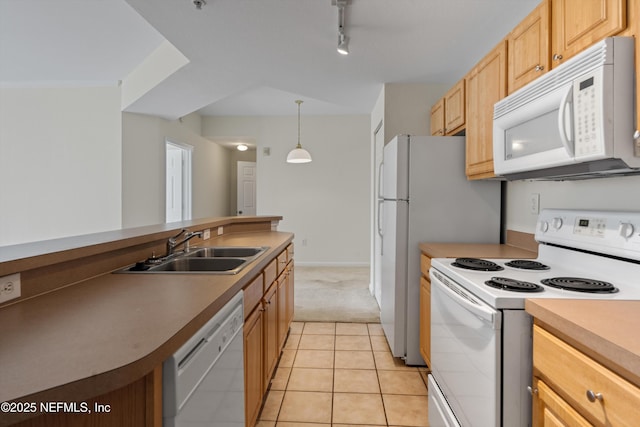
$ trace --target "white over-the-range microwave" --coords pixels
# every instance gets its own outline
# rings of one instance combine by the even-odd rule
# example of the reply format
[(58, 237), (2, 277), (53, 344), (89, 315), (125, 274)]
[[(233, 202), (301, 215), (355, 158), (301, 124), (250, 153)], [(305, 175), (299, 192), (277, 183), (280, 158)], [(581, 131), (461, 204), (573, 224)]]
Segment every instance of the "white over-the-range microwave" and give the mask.
[(634, 123), (634, 40), (630, 37), (610, 37), (596, 44), (495, 104), (493, 130), (494, 169), (496, 174), (509, 179), (581, 179), (621, 174), (640, 174), (640, 143)]

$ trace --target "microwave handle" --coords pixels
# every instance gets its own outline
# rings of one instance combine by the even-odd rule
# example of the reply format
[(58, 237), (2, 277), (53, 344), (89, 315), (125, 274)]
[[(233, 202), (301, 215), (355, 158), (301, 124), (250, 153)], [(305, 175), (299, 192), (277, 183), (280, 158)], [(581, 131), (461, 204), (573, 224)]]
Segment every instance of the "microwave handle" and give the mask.
[(566, 111), (567, 107), (571, 108), (569, 105), (569, 101), (572, 96), (573, 92), (573, 86), (570, 86), (567, 92), (563, 96), (560, 104), (558, 118), (558, 123), (560, 138), (564, 148), (569, 156), (573, 158), (574, 156), (573, 142), (567, 134), (566, 123), (565, 124)]

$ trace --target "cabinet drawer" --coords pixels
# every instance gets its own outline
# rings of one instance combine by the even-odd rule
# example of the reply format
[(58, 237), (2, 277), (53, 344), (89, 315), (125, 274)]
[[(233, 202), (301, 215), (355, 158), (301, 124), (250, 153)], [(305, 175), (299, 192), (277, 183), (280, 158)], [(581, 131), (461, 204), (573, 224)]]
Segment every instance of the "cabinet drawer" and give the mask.
[[(640, 389), (605, 367), (535, 324), (534, 329), (533, 361), (534, 370), (548, 382), (552, 388), (589, 420), (597, 424), (616, 426), (628, 426), (637, 425), (632, 421), (637, 419), (637, 412), (640, 405)], [(586, 395), (589, 391), (601, 394), (602, 399), (591, 402)]]
[(423, 253), (421, 253), (420, 263), (421, 271), (422, 275), (424, 275), (428, 280), (429, 276), (429, 272), (431, 265), (431, 258), (426, 255)]
[(265, 267), (264, 272), (264, 284), (265, 292), (269, 287), (275, 280), (277, 276), (277, 259), (274, 259)]
[(288, 262), (287, 250), (285, 248), (277, 257), (277, 275), (280, 275), (285, 269)]
[(246, 320), (249, 315), (260, 302), (264, 294), (264, 277), (262, 273), (261, 273), (249, 284), (244, 288), (244, 316)]

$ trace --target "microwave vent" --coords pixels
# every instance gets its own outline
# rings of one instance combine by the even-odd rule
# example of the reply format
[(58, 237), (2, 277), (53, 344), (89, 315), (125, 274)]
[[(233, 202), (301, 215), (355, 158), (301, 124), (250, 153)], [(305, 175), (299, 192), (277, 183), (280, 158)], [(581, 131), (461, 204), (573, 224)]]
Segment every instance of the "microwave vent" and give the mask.
[(499, 117), (557, 89), (576, 79), (576, 78), (601, 66), (613, 63), (614, 46), (629, 50), (632, 56), (633, 48), (633, 39), (629, 37), (610, 37), (599, 42), (547, 73), (495, 104), (494, 111), (494, 119)]

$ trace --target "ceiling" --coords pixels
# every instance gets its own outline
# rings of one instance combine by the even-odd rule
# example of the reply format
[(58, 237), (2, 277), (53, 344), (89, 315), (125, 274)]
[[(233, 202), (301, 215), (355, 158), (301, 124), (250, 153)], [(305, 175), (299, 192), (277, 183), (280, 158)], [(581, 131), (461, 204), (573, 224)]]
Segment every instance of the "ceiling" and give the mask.
[(166, 39), (188, 58), (188, 63), (138, 99), (124, 110), (175, 119), (197, 111), (203, 115), (229, 116), (246, 115), (296, 115), (295, 99), (303, 99), (302, 114), (370, 114), (384, 83), (455, 83), (486, 53), (538, 4), (540, 0), (350, 0), (345, 16), (350, 55), (344, 56), (337, 54), (338, 9), (328, 0), (210, 0), (199, 10), (188, 0), (0, 0), (0, 87), (19, 87), (113, 85), (123, 80)]

